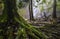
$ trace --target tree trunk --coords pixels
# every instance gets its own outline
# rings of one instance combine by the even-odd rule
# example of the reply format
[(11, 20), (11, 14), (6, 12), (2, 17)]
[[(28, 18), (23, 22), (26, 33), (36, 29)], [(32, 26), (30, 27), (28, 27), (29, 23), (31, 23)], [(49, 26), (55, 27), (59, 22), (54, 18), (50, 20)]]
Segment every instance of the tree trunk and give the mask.
[[(16, 4), (16, 0), (4, 0), (4, 12), (2, 12), (7, 14), (7, 21), (5, 27), (8, 27), (6, 28), (5, 31), (5, 35), (7, 36), (4, 36), (4, 39), (8, 39), (8, 35), (7, 37), (8, 33), (7, 35), (8, 30), (6, 30), (9, 26), (10, 28), (11, 26), (12, 32), (11, 30), (12, 34), (11, 32), (13, 39), (14, 39), (16, 35), (14, 34), (18, 25), (18, 23), (16, 27), (16, 24), (13, 23), (15, 22), (14, 15), (17, 15), (17, 9)], [(10, 35), (10, 34), (9, 33), (9, 35)]]
[(34, 20), (33, 11), (32, 0), (28, 1), (30, 2), (29, 6), (29, 10), (30, 20), (33, 21)]
[(53, 5), (53, 12), (52, 16), (53, 18), (57, 18), (56, 13), (56, 0), (54, 0)]

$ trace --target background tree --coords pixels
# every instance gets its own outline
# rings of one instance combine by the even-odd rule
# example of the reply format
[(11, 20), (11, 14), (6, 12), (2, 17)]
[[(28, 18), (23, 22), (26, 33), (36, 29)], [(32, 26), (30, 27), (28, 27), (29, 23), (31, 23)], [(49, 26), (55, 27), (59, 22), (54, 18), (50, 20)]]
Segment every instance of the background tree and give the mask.
[(34, 20), (33, 11), (33, 4), (32, 6), (33, 2), (34, 1), (30, 0), (29, 3), (29, 10), (30, 20), (33, 21)]
[(53, 3), (53, 15), (52, 13), (53, 18), (57, 18), (56, 13), (56, 0), (54, 0)]

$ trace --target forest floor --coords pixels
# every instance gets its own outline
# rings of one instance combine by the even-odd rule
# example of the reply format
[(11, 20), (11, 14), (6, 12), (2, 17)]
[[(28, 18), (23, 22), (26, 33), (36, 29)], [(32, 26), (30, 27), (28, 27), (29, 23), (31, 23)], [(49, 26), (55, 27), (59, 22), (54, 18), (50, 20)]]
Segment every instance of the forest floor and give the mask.
[(40, 29), (42, 33), (44, 33), (47, 37), (49, 39), (60, 39), (60, 23), (54, 24), (49, 24), (49, 22), (46, 22), (46, 24), (36, 24), (32, 23), (31, 25), (32, 25), (38, 29)]
[(40, 21), (34, 22), (29, 23), (38, 29), (40, 29), (42, 33), (44, 33), (47, 37), (49, 39), (60, 39), (60, 22), (59, 24), (60, 20), (57, 20), (57, 24), (52, 24), (52, 22), (45, 21), (43, 22), (38, 22)]
[(47, 35), (48, 39), (60, 39), (60, 24), (55, 24), (57, 25), (47, 25), (39, 28), (43, 33)]

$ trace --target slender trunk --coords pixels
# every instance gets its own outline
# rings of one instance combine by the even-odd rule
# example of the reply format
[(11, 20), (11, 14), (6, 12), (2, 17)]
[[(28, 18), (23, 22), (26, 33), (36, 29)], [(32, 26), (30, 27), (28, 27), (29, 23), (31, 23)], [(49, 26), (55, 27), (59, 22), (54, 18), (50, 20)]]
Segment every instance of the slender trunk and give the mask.
[(56, 13), (56, 0), (54, 0), (53, 5), (53, 12), (52, 16), (53, 18), (57, 18)]
[(30, 0), (29, 9), (30, 16), (30, 20), (34, 20), (33, 13), (33, 11), (32, 0)]

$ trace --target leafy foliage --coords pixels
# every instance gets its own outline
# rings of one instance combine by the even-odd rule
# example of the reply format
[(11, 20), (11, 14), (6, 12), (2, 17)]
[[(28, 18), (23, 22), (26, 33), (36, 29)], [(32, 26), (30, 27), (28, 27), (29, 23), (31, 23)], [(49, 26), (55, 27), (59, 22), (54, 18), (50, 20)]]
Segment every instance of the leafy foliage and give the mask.
[(20, 9), (23, 5), (22, 1), (21, 3), (20, 1), (18, 6)]

